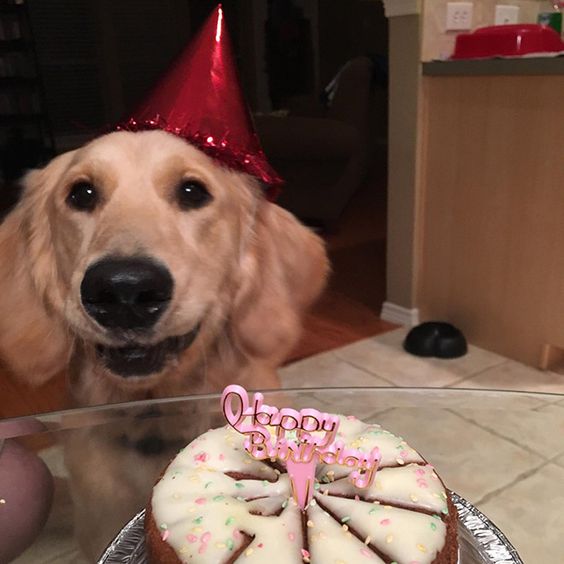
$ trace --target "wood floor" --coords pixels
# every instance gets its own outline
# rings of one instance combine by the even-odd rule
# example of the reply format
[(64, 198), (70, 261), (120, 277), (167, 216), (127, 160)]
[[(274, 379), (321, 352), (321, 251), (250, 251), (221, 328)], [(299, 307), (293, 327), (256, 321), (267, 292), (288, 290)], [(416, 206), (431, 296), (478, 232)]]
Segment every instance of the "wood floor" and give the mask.
[(355, 196), (342, 216), (338, 231), (325, 237), (333, 270), (327, 290), (306, 319), (303, 338), (289, 360), (296, 360), (394, 329), (396, 326), (380, 319), (379, 314), (385, 295), (386, 203), (385, 183), (381, 172), (372, 176)]
[[(325, 237), (333, 268), (333, 273), (327, 290), (305, 320), (304, 334), (298, 346), (288, 361), (296, 360), (390, 330), (396, 327), (379, 319), (379, 312), (385, 297), (385, 264), (386, 202), (385, 185), (382, 172), (372, 176), (355, 196), (342, 217), (338, 229), (334, 234)], [(18, 382), (0, 364), (0, 418), (40, 413), (65, 408), (68, 404), (64, 374), (38, 389), (30, 389)]]

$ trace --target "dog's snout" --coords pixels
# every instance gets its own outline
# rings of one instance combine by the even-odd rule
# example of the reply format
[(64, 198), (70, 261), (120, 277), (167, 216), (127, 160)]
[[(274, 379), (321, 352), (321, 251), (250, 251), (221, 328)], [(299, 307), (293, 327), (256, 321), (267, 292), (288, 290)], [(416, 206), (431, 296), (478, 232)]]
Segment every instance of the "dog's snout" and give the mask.
[(107, 328), (127, 330), (144, 330), (152, 327), (170, 304), (173, 290), (173, 281), (171, 275), (166, 267), (149, 258), (142, 257), (124, 258), (110, 257), (97, 262), (88, 268), (81, 284), (81, 299), (86, 312), (101, 325)]

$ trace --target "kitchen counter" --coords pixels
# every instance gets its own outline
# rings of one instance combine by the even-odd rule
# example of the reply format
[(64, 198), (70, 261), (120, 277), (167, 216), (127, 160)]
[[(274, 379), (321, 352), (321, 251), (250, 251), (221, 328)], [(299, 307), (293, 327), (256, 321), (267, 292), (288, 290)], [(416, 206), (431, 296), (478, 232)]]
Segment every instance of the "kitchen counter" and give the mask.
[[(428, 63), (422, 82), (419, 141), (417, 230), (415, 246), (418, 250), (416, 280), (416, 303), (423, 320), (439, 319), (451, 322), (462, 329), (469, 342), (533, 366), (548, 368), (564, 362), (564, 220), (563, 178), (564, 116), (564, 58), (466, 61)], [(444, 72), (440, 75), (431, 75), (431, 71)]]
[(425, 62), (422, 66), (423, 75), (430, 76), (499, 76), (516, 75), (527, 76), (550, 75), (564, 75), (564, 56), (558, 57), (548, 57), (501, 59), (485, 59)]

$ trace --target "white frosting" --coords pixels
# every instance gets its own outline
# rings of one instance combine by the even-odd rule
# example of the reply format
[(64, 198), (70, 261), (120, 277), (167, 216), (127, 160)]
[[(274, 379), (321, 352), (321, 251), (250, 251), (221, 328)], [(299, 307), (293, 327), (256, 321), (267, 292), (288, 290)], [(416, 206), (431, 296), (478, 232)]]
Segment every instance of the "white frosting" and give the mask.
[[(164, 539), (172, 546), (181, 562), (217, 564), (225, 562), (253, 536), (252, 542), (238, 559), (242, 562), (275, 564), (326, 563), (384, 562), (379, 553), (398, 563), (430, 564), (444, 545), (447, 528), (439, 515), (447, 513), (446, 493), (434, 470), (404, 441), (376, 425), (368, 425), (354, 418), (341, 417), (339, 436), (348, 446), (368, 451), (378, 445), (382, 455), (382, 466), (370, 488), (358, 490), (351, 485), (340, 466), (319, 466), (318, 471), (319, 484), (314, 500), (306, 513), (307, 539), (303, 539), (302, 513), (292, 499), (288, 476), (259, 461), (253, 460), (243, 448), (244, 437), (229, 427), (217, 429), (204, 433), (179, 453), (154, 489), (152, 501), (153, 518)], [(225, 474), (230, 472), (259, 478), (236, 480)], [(361, 539), (351, 533), (349, 526)]]

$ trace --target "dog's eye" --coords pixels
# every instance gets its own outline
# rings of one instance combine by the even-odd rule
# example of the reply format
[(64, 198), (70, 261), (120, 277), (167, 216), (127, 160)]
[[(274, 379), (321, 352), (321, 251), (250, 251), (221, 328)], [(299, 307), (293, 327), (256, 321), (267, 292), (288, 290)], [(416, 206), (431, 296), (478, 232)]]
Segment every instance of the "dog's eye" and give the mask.
[(198, 209), (207, 204), (211, 199), (211, 195), (203, 184), (196, 180), (187, 179), (182, 181), (177, 188), (176, 193), (176, 197), (178, 204), (182, 210)]
[(67, 204), (71, 207), (79, 211), (92, 212), (100, 200), (98, 194), (93, 185), (85, 181), (81, 181), (72, 185), (72, 186), (66, 199)]

